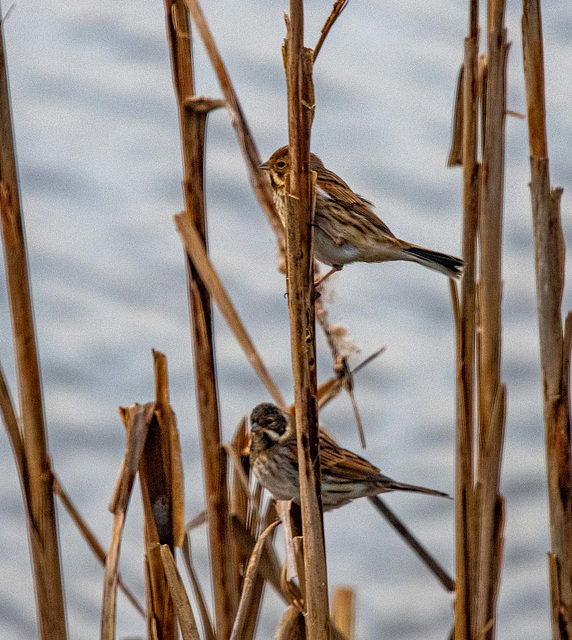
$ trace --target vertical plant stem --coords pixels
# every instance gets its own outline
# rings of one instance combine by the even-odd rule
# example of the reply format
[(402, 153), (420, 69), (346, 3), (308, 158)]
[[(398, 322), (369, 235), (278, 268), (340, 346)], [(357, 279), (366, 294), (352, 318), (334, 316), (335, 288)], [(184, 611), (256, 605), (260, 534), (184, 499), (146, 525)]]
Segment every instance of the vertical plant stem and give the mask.
[(313, 187), (309, 169), (310, 134), (313, 111), (312, 62), (313, 53), (303, 47), (303, 0), (290, 0), (290, 22), (285, 47), (285, 55), (288, 96), (288, 123), (291, 166), (286, 230), (288, 289), (297, 432), (306, 594), (306, 633), (308, 640), (329, 639), (327, 576), (320, 487), (319, 446), (317, 422), (315, 324), (312, 245)]
[(456, 530), (456, 588), (455, 611), (455, 635), (457, 640), (470, 639), (471, 627), (471, 603), (475, 587), (474, 564), (476, 550), (474, 542), (475, 524), (474, 511), (475, 505), (473, 456), (474, 434), (474, 373), (476, 305), (476, 253), (478, 222), (479, 190), (479, 166), (477, 162), (477, 116), (478, 40), (478, 0), (470, 0), (469, 34), (465, 41), (464, 63), (462, 77), (462, 153), (463, 175), (463, 254), (465, 266), (461, 287), (460, 313), (457, 334), (458, 347), (457, 360), (456, 492), (455, 510)]
[(29, 535), (40, 638), (48, 640), (66, 639), (66, 626), (55, 509), (44, 419), (39, 363), (37, 354), (23, 223), (21, 211), (12, 127), (8, 81), (3, 36), (3, 26), (0, 22), (0, 211), (7, 286), (9, 297), (23, 429), (23, 440), (26, 458), (30, 492), (30, 511), (33, 521), (28, 520)]
[(479, 440), (476, 499), (474, 509), (479, 528), (477, 546), (477, 586), (472, 599), (476, 607), (471, 629), (475, 637), (491, 640), (495, 637), (496, 615), (496, 601), (501, 562), (504, 503), (499, 494), (499, 486), (505, 419), (505, 391), (500, 379), (501, 365), (501, 312), (502, 290), (501, 260), (504, 174), (504, 129), (506, 113), (506, 68), (508, 48), (504, 23), (505, 0), (497, 0), (488, 2), (488, 66), (486, 96), (486, 116), (484, 120), (484, 137), (479, 229), (481, 255), (480, 262), (479, 310), (480, 316), (479, 369)]
[(501, 265), (504, 169), (504, 139), (506, 100), (506, 65), (508, 46), (504, 24), (504, 0), (500, 0), (494, 4), (493, 28), (488, 35), (488, 73), (486, 115), (482, 175), (482, 192), (479, 235), (481, 240), (480, 283), (481, 345), (480, 350), (480, 367), (483, 374), (481, 378), (480, 437), (481, 442), (486, 441), (487, 432), (490, 427), (494, 404), (500, 380), (501, 350), (501, 300), (502, 294)]
[(550, 577), (551, 584), (552, 636), (554, 640), (572, 638), (572, 474), (570, 429), (569, 346), (564, 340), (561, 314), (561, 304), (564, 285), (564, 267), (565, 251), (560, 214), (561, 189), (553, 189), (550, 184), (546, 121), (542, 26), (540, 0), (523, 0), (523, 54), (527, 101), (531, 170), (531, 184), (541, 364), (543, 383), (545, 437), (551, 532)]
[[(197, 402), (207, 506), (210, 554), (216, 628), (219, 640), (226, 640), (230, 635), (238, 598), (233, 588), (232, 571), (233, 561), (227, 498), (226, 461), (221, 444), (211, 308), (211, 299), (207, 289), (187, 255), (187, 264)], [(179, 109), (183, 163), (185, 212), (198, 230), (206, 247), (206, 224), (204, 200), (204, 150), (206, 119), (209, 110), (218, 103), (194, 99), (190, 34), (188, 14), (183, 1), (165, 0), (167, 25), (175, 87)]]

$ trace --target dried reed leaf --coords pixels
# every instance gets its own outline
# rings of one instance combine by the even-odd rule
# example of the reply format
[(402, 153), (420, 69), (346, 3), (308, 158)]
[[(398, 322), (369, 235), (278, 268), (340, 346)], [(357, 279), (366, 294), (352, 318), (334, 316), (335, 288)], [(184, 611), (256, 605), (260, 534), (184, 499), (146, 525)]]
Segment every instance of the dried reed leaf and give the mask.
[(186, 523), (185, 528), (185, 533), (192, 531), (192, 530), (201, 526), (207, 522), (208, 514), (206, 509), (198, 514), (193, 518)]
[(266, 540), (280, 522), (276, 521), (267, 527), (257, 540), (248, 565), (244, 579), (242, 592), (238, 609), (230, 637), (230, 640), (242, 640), (243, 636), (243, 631), (246, 625), (247, 619), (251, 612), (252, 600), (256, 579), (263, 550)]
[(463, 93), (464, 79), (464, 64), (461, 66), (458, 74), (452, 128), (452, 140), (446, 167), (459, 166), (463, 165), (463, 129), (464, 125), (463, 118), (463, 113), (464, 97)]
[(395, 514), (379, 496), (372, 496), (368, 498), (376, 510), (381, 514), (435, 576), (449, 593), (455, 590), (455, 582), (445, 570), (440, 565), (437, 561), (412, 534), (405, 525)]
[[(279, 595), (283, 595), (280, 582), (280, 566), (273, 548), (270, 544), (266, 544), (263, 548), (259, 569), (260, 574), (272, 585)], [(244, 525), (237, 516), (232, 516), (231, 521), (235, 540), (246, 557), (250, 558), (253, 552), (256, 541)]]
[(282, 407), (286, 406), (281, 394), (271, 377), (255, 347), (238, 314), (208, 257), (204, 242), (192, 221), (184, 214), (177, 214), (174, 218), (178, 230), (187, 252), (214, 300), (250, 363), (275, 402)]
[[(25, 507), (29, 518), (33, 517), (30, 510), (31, 504), (31, 497), (25, 450), (16, 415), (12, 402), (7, 384), (1, 367), (0, 368), (0, 410), (6, 431), (11, 445), (19, 476)], [(31, 519), (28, 524), (31, 525), (33, 521)]]
[(160, 552), (166, 577), (170, 591), (183, 640), (200, 640), (200, 636), (198, 630), (187, 593), (180, 575), (175, 563), (171, 550), (168, 545), (160, 545)]

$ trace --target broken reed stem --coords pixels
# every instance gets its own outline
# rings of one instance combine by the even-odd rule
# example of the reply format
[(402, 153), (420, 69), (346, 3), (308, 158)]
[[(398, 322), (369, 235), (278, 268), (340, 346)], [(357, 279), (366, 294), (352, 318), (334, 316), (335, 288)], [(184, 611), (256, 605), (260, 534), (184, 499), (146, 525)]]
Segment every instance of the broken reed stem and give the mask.
[(305, 575), (306, 612), (305, 619), (307, 640), (326, 640), (330, 637), (329, 628), (327, 578), (320, 482), (317, 400), (314, 293), (313, 274), (312, 229), (314, 192), (309, 169), (310, 135), (313, 114), (312, 51), (303, 47), (303, 0), (290, 0), (290, 21), (284, 47), (288, 100), (288, 122), (291, 170), (286, 225), (286, 247), (292, 357), (296, 418)]
[[(226, 461), (221, 444), (210, 296), (200, 276), (187, 256), (187, 269), (192, 330), (195, 380), (208, 518), (210, 557), (216, 627), (219, 640), (225, 640), (230, 636), (238, 596), (233, 588), (233, 561), (227, 498)], [(204, 203), (204, 149), (206, 118), (209, 109), (220, 106), (220, 101), (193, 101), (194, 93), (189, 20), (184, 4), (178, 0), (165, 0), (167, 27), (174, 81), (179, 109), (183, 163), (185, 213), (197, 228), (206, 247), (206, 223)]]
[(552, 638), (556, 640), (572, 637), (572, 481), (569, 371), (570, 365), (569, 322), (567, 318), (567, 333), (563, 335), (561, 304), (564, 286), (565, 249), (560, 214), (560, 201), (562, 189), (552, 188), (550, 183), (546, 121), (542, 25), (540, 0), (523, 0), (523, 54), (527, 102), (531, 171), (531, 187), (541, 362), (543, 385), (546, 456), (551, 532), (550, 585), (552, 620)]
[(332, 10), (321, 31), (320, 37), (313, 51), (313, 61), (315, 61), (328, 34), (337, 19), (346, 7), (349, 0), (335, 0)]
[(29, 516), (27, 521), (34, 579), (39, 635), (46, 640), (64, 640), (67, 634), (54, 500), (51, 484), (50, 460), (48, 454), (39, 366), (35, 335), (28, 267), (17, 174), (3, 33), (3, 22), (0, 18), (0, 210), (6, 279), (10, 308), (23, 430), (23, 438), (29, 483)]

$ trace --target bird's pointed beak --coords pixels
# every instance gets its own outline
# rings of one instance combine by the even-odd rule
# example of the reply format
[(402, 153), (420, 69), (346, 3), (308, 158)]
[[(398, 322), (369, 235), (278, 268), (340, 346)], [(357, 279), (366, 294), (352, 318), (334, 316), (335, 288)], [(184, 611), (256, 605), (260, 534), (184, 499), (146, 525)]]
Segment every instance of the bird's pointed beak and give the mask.
[(268, 162), (263, 162), (257, 167), (261, 170), (265, 171), (269, 171), (269, 166)]
[(254, 422), (251, 425), (251, 432), (255, 433), (261, 431), (262, 429), (258, 423)]

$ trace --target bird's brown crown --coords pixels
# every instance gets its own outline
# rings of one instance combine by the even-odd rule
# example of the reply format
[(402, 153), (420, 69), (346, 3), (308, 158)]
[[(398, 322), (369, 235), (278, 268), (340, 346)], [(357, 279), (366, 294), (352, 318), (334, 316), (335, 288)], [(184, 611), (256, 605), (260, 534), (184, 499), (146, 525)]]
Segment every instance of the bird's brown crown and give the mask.
[[(290, 170), (289, 147), (284, 146), (275, 151), (270, 157), (268, 161), (262, 164), (261, 168), (269, 171), (271, 181), (274, 188), (284, 188), (286, 177)], [(323, 163), (315, 154), (311, 153), (309, 167), (313, 171), (318, 171), (323, 167)]]

